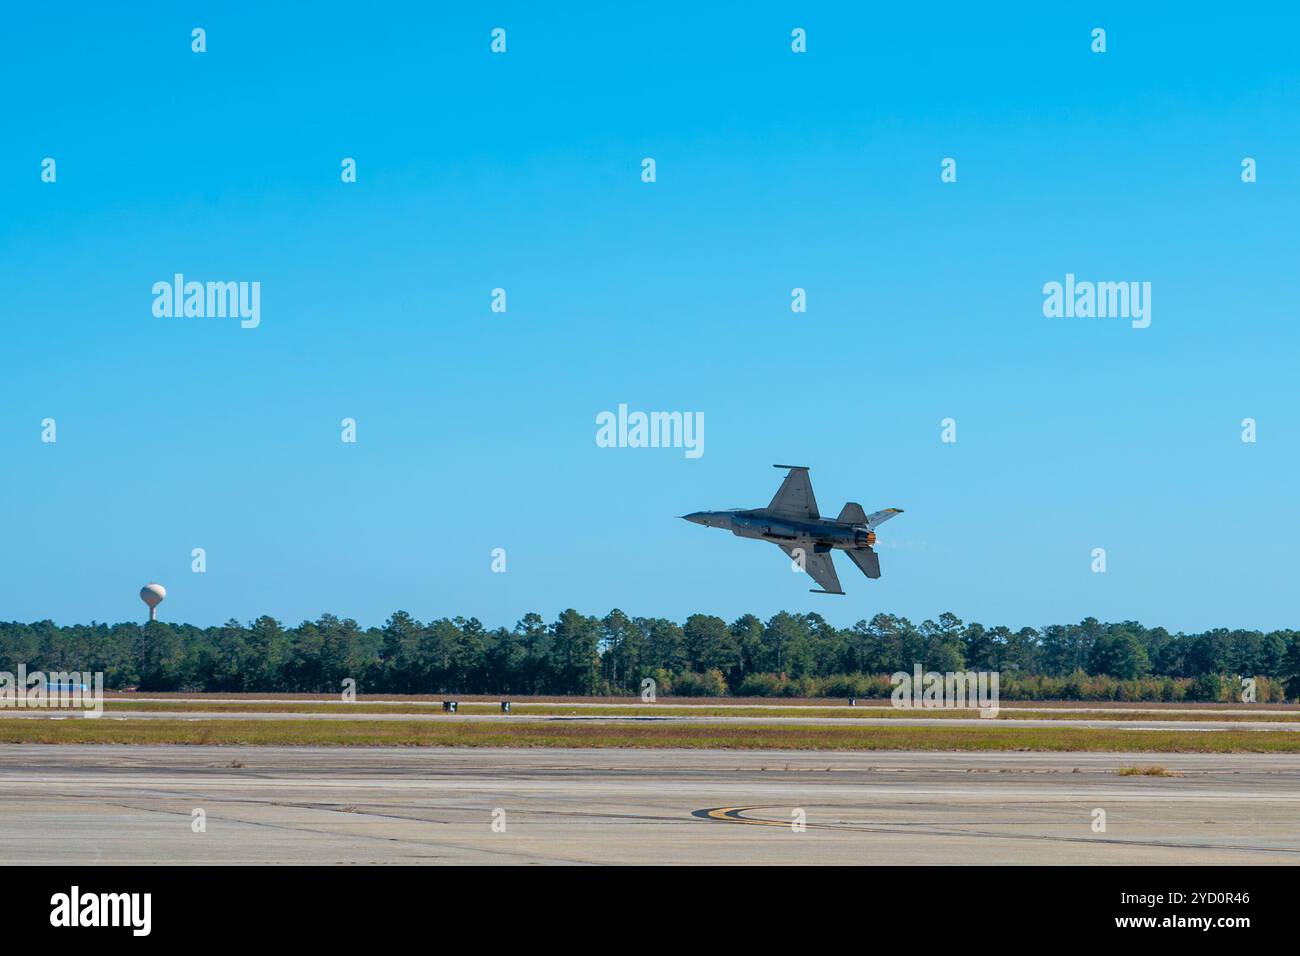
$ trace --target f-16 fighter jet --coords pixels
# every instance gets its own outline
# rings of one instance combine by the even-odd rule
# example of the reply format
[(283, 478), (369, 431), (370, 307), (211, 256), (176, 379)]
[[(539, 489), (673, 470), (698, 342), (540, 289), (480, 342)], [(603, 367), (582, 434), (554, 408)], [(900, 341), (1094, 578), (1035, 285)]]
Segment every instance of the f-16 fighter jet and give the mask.
[(801, 466), (775, 465), (790, 470), (767, 508), (695, 512), (681, 517), (690, 522), (731, 531), (736, 536), (773, 542), (806, 570), (820, 586), (822, 590), (812, 589), (812, 593), (843, 594), (831, 556), (832, 549), (843, 549), (868, 578), (879, 578), (881, 574), (878, 555), (872, 547), (876, 542), (875, 528), (902, 511), (893, 507), (867, 515), (860, 504), (847, 502), (836, 519), (820, 518), (809, 477), (809, 468)]

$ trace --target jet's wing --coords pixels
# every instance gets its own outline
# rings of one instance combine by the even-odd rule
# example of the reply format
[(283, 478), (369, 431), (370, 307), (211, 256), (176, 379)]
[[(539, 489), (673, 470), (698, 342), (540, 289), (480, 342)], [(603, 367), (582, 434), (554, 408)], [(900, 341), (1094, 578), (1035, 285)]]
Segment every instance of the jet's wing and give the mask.
[(850, 558), (868, 578), (877, 579), (881, 577), (881, 573), (878, 553), (871, 549), (850, 549), (846, 552)]
[(819, 518), (819, 513), (809, 478), (808, 467), (777, 465), (773, 467), (790, 469), (781, 486), (769, 505), (767, 510), (777, 515), (798, 518)]
[(888, 508), (883, 510), (872, 513), (866, 517), (866, 524), (869, 530), (873, 530), (881, 524), (898, 514), (902, 513), (902, 509), (892, 508)]
[[(819, 553), (809, 549), (801, 549), (804, 569), (820, 586), (826, 593), (839, 594), (844, 594), (841, 587), (830, 553)], [(796, 547), (780, 544), (778, 546), (793, 560), (801, 560), (795, 553)]]

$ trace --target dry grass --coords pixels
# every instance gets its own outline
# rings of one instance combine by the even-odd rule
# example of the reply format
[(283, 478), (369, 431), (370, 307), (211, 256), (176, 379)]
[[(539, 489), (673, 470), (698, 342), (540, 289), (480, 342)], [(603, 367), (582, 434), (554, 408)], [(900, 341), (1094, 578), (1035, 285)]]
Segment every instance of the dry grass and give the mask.
[(1148, 766), (1134, 766), (1121, 768), (1117, 771), (1120, 776), (1150, 776), (1163, 777), (1180, 776), (1178, 774), (1161, 765), (1150, 765)]
[(51, 720), (24, 718), (0, 719), (0, 743), (96, 744), (316, 745), (593, 748), (647, 748), (817, 750), (1075, 751), (1179, 753), (1184, 752), (1300, 752), (1300, 733), (1137, 731), (1066, 727), (1030, 728), (1001, 725), (949, 727), (762, 725), (715, 725), (690, 723), (604, 724), (491, 721), (412, 721), (212, 720), (118, 720), (106, 718)]

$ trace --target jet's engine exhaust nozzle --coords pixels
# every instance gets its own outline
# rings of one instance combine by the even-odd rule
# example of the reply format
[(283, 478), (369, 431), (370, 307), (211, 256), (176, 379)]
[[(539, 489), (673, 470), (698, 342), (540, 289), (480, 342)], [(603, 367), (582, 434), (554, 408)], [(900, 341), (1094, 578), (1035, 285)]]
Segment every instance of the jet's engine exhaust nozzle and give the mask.
[(855, 542), (857, 547), (862, 548), (874, 546), (877, 540), (876, 532), (872, 531), (858, 531), (855, 536)]

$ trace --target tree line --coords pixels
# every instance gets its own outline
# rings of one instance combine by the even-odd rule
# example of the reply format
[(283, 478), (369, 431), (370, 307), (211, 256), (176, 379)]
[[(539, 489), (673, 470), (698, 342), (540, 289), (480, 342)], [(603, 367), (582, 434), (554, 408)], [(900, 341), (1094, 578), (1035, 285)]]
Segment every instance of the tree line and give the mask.
[(379, 628), (329, 614), (288, 628), (270, 616), (208, 628), (163, 622), (73, 625), (0, 622), (0, 669), (103, 671), (107, 688), (157, 691), (338, 693), (343, 679), (355, 679), (359, 693), (474, 693), (512, 695), (628, 695), (640, 693), (643, 679), (655, 680), (658, 694), (770, 696), (866, 696), (889, 690), (888, 674), (920, 665), (929, 671), (1000, 671), (1004, 698), (1232, 699), (1242, 677), (1255, 677), (1261, 700), (1300, 696), (1300, 632), (1215, 629), (1187, 635), (1133, 622), (1102, 623), (1091, 617), (1079, 623), (1019, 628), (965, 623), (950, 612), (916, 625), (906, 618), (882, 613), (846, 628), (834, 627), (817, 614), (777, 613), (766, 621), (748, 613), (729, 623), (714, 615), (693, 614), (683, 624), (664, 618), (632, 617), (617, 609), (600, 618), (569, 609), (550, 622), (531, 612), (512, 627), (487, 628), (476, 618), (454, 617), (422, 622), (399, 610)]

